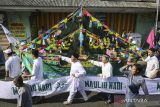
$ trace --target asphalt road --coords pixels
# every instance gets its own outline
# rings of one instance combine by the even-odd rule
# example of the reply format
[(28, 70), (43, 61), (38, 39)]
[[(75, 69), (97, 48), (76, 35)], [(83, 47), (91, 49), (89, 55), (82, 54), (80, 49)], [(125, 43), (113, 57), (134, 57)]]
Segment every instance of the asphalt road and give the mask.
[[(74, 101), (75, 102), (71, 105), (63, 105), (62, 102), (66, 100), (68, 96), (68, 93), (66, 93), (55, 96), (52, 97), (44, 100), (37, 104), (34, 104), (33, 107), (125, 107), (124, 99), (124, 95), (114, 95), (114, 103), (110, 104), (106, 104), (105, 105), (103, 96), (106, 94), (101, 94), (93, 92), (88, 92), (89, 100), (90, 101), (84, 102), (83, 100), (79, 94), (76, 95)], [(160, 95), (151, 95), (147, 97), (146, 96), (147, 101), (142, 102), (138, 103), (136, 103), (136, 107), (160, 107)], [(16, 100), (6, 100), (0, 99), (0, 107), (16, 107)], [(144, 99), (143, 97), (142, 99)]]

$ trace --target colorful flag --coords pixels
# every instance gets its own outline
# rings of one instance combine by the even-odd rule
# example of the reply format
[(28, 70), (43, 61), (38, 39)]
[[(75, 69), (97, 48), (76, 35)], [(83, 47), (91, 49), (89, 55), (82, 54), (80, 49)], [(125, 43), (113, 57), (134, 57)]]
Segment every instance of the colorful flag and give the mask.
[(35, 43), (40, 44), (41, 44), (41, 40), (40, 40)]
[(152, 29), (148, 36), (148, 37), (146, 42), (150, 45), (149, 48), (153, 48), (154, 46), (154, 29)]
[(47, 34), (51, 33), (51, 29), (50, 29), (46, 32)]
[(33, 44), (28, 48), (35, 49)]
[(83, 11), (83, 12), (86, 16), (91, 17), (91, 14), (86, 10)]
[(95, 19), (97, 18), (91, 17), (91, 21), (93, 22), (97, 22), (99, 20)]
[(82, 47), (84, 38), (84, 36), (82, 32), (81, 31), (79, 37), (80, 43), (80, 47)]
[(18, 40), (12, 36), (11, 32), (1, 24), (0, 25), (2, 28), (10, 44), (11, 43), (16, 44), (17, 41), (18, 43)]
[(92, 28), (92, 21), (90, 20), (89, 24), (89, 28)]
[(49, 35), (47, 35), (42, 38), (44, 39), (48, 39), (49, 37)]
[(99, 21), (97, 26), (99, 27), (102, 27), (102, 25)]

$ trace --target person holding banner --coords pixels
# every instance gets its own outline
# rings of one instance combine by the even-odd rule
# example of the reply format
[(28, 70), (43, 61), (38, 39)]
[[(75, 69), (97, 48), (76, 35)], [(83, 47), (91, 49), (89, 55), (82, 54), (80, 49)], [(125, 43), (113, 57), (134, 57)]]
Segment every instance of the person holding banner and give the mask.
[(69, 63), (71, 63), (70, 78), (69, 80), (71, 81), (71, 85), (68, 99), (66, 100), (68, 101), (63, 102), (64, 105), (68, 105), (72, 104), (73, 100), (74, 97), (77, 91), (79, 91), (82, 95), (85, 102), (86, 100), (87, 102), (88, 98), (83, 88), (83, 82), (84, 82), (83, 80), (85, 76), (86, 72), (82, 65), (78, 59), (79, 58), (79, 54), (73, 53), (71, 56), (71, 58), (66, 57), (62, 56), (59, 56), (61, 59)]
[[(141, 66), (138, 64), (134, 64), (132, 65), (128, 64), (120, 68), (120, 72), (124, 73), (128, 79), (126, 90), (125, 99), (126, 103), (126, 107), (135, 107), (135, 104), (134, 104), (137, 100), (138, 102), (138, 98), (140, 87), (141, 87), (145, 95), (149, 95), (145, 80), (140, 74), (141, 70)], [(129, 68), (129, 66), (131, 66), (131, 70), (125, 70)]]
[[(100, 74), (97, 75), (103, 78), (108, 78), (113, 76), (113, 72), (112, 74), (113, 70), (113, 68), (110, 62), (109, 63), (109, 58), (107, 56), (103, 55), (102, 58), (102, 62), (95, 61), (93, 60), (89, 60), (89, 62), (91, 62), (93, 64), (102, 68), (102, 73)], [(107, 99), (107, 101), (105, 103), (109, 104), (113, 101), (111, 99), (114, 97), (110, 94), (108, 94)]]
[(22, 75), (25, 77), (31, 77), (31, 80), (43, 80), (43, 62), (41, 57), (39, 57), (39, 51), (34, 49), (32, 51), (32, 56), (34, 60), (33, 63), (32, 74), (30, 75)]
[(10, 49), (8, 49), (3, 52), (6, 53), (8, 57), (7, 61), (5, 62), (5, 66), (6, 74), (5, 79), (9, 78), (8, 77), (12, 79), (14, 78), (21, 73), (20, 64), (21, 64), (21, 60), (19, 56), (15, 55), (13, 51)]
[(14, 78), (13, 82), (16, 87), (18, 87), (18, 94), (17, 103), (17, 107), (32, 107), (32, 99), (31, 90), (30, 86), (24, 83), (23, 82), (23, 78), (20, 76), (16, 76), (18, 77)]
[(157, 74), (159, 70), (159, 62), (157, 58), (154, 54), (155, 50), (153, 48), (149, 48), (151, 49), (148, 49), (148, 57), (144, 60), (145, 59), (141, 59), (143, 60), (146, 65), (147, 63), (146, 71), (145, 72), (145, 76), (151, 79), (153, 79), (157, 77)]
[[(42, 81), (43, 79), (43, 62), (41, 57), (39, 57), (39, 51), (35, 49), (33, 49), (31, 54), (32, 54), (33, 59), (34, 59), (33, 63), (32, 74), (31, 75), (25, 74), (23, 74), (23, 77), (31, 77), (31, 80), (38, 81)], [(33, 103), (36, 104), (43, 100), (44, 99), (46, 98), (43, 96), (34, 96), (33, 99)]]

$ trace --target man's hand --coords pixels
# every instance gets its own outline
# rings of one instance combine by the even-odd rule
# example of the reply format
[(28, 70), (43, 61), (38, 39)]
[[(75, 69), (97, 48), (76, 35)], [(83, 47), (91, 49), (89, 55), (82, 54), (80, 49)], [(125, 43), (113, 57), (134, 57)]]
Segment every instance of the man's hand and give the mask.
[(59, 58), (63, 57), (61, 56), (63, 55), (58, 55)]
[(142, 57), (141, 56), (142, 61), (144, 61), (146, 60)]
[(29, 74), (25, 74), (25, 73), (21, 76), (24, 77), (31, 77), (33, 76)]
[(82, 57), (84, 58), (82, 59), (86, 60), (90, 57), (86, 55)]

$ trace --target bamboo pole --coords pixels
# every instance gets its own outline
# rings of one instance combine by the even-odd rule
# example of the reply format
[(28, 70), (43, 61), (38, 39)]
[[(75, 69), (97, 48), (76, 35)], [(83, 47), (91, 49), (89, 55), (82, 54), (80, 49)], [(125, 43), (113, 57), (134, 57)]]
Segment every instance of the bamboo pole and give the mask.
[(158, 22), (158, 18), (159, 10), (159, 0), (156, 1), (157, 6), (157, 10), (155, 22), (155, 37), (157, 33)]

